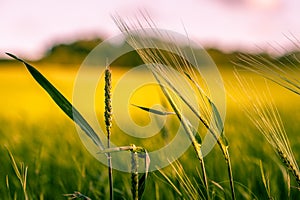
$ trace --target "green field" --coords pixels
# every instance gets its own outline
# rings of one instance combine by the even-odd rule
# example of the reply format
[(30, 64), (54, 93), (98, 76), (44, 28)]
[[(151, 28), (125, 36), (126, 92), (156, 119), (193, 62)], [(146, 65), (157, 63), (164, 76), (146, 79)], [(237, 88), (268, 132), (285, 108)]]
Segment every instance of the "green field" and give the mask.
[[(67, 199), (62, 195), (79, 191), (93, 199), (109, 199), (109, 195), (107, 168), (88, 153), (81, 141), (74, 125), (33, 79), (20, 63), (6, 66), (0, 66), (0, 89), (1, 93), (0, 106), (1, 111), (0, 118), (0, 189), (1, 199), (24, 199), (21, 186), (12, 167), (6, 147), (12, 152), (18, 165), (22, 162), (28, 167), (27, 190), (30, 199)], [(268, 195), (262, 180), (259, 164), (262, 160), (263, 167), (270, 184), (271, 196), (277, 199), (300, 199), (300, 194), (293, 176), (288, 173), (269, 144), (248, 119), (232, 99), (227, 97), (227, 112), (225, 124), (225, 131), (230, 144), (230, 149), (237, 199), (267, 199)], [(299, 134), (300, 126), (300, 97), (268, 81), (269, 87), (286, 129), (296, 160), (300, 161), (300, 138)], [(230, 198), (229, 182), (225, 163), (219, 148), (215, 147), (212, 152), (205, 157), (207, 173), (212, 191), (216, 191), (216, 199)], [(159, 172), (151, 172), (146, 187), (144, 199), (187, 199), (171, 167), (163, 169), (183, 195), (179, 195)], [(77, 71), (77, 68), (57, 66), (38, 66), (38, 68), (68, 99), (72, 99), (73, 86)], [(130, 173), (114, 171), (115, 199), (131, 199)], [(197, 170), (198, 162), (194, 152), (191, 148), (179, 159), (188, 176), (197, 185), (202, 186)], [(136, 104), (148, 106), (159, 99), (153, 90), (141, 91), (132, 98)], [(122, 133), (114, 125), (112, 140), (118, 144), (125, 146), (139, 141), (132, 141)], [(130, 107), (132, 118), (141, 125), (148, 123), (149, 117), (147, 113)], [(103, 127), (103, 110), (102, 83), (99, 87), (96, 109), (101, 126)], [(220, 70), (226, 86), (236, 84), (230, 67)], [(248, 72), (244, 74), (252, 78), (258, 88), (262, 89), (265, 85), (264, 80)], [(114, 84), (126, 70), (112, 67)], [(228, 93), (235, 95), (233, 87), (227, 87)], [(146, 78), (142, 76), (132, 77), (132, 81)], [(163, 142), (163, 136), (156, 136), (159, 140)], [(150, 144), (145, 144), (147, 148), (151, 148)], [(146, 94), (148, 98), (143, 98)]]

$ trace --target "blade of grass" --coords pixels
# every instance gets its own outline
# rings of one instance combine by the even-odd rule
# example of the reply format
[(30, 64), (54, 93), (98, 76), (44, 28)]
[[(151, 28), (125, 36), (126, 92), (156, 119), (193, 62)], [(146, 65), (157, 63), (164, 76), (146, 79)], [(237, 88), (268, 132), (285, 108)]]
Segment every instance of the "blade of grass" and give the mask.
[(139, 178), (139, 185), (138, 189), (139, 199), (142, 199), (145, 189), (148, 176), (148, 174), (150, 163), (150, 158), (148, 153), (146, 149), (145, 148), (144, 153), (146, 155), (139, 154), (139, 158), (140, 157), (144, 158), (145, 169), (145, 173), (141, 174)]
[(271, 195), (271, 192), (270, 185), (268, 177), (266, 177), (263, 167), (262, 161), (260, 159), (259, 164), (261, 173), (263, 184), (267, 193), (268, 197), (268, 199), (273, 199)]
[(174, 112), (170, 112), (162, 111), (150, 108), (140, 106), (133, 104), (131, 104), (131, 105), (141, 109), (142, 110), (153, 113), (159, 115), (164, 115), (162, 116), (169, 115), (175, 115), (175, 114)]
[(10, 161), (11, 159), (11, 164), (17, 177), (18, 178), (20, 183), (22, 187), (23, 192), (25, 200), (28, 200), (28, 195), (26, 190), (27, 178), (28, 167), (23, 164), (25, 163), (21, 163), (21, 165), (20, 170), (18, 166), (19, 165), (17, 165), (13, 155), (7, 147), (6, 149), (9, 155)]
[(51, 83), (36, 69), (32, 66), (23, 60), (10, 53), (5, 53), (9, 56), (19, 61), (24, 64), (30, 73), (33, 77), (39, 84), (50, 96), (59, 107), (63, 110), (65, 114), (77, 124), (90, 138), (101, 150), (105, 148), (103, 144), (98, 136), (92, 128), (79, 112)]
[(209, 188), (208, 183), (205, 166), (204, 161), (201, 150), (201, 144), (199, 144), (194, 135), (193, 131), (189, 122), (182, 114), (179, 110), (177, 106), (169, 93), (167, 89), (160, 81), (157, 76), (159, 76), (157, 74), (153, 73), (153, 74), (155, 78), (159, 84), (165, 96), (168, 100), (168, 101), (175, 112), (177, 116), (177, 117), (183, 126), (188, 136), (192, 143), (192, 145), (195, 151), (201, 167), (202, 171), (203, 179), (207, 194), (207, 198), (210, 199), (209, 194)]
[(6, 175), (6, 179), (5, 182), (6, 180), (6, 185), (8, 197), (10, 200), (13, 199), (11, 197), (11, 193), (10, 188), (9, 179), (8, 175)]

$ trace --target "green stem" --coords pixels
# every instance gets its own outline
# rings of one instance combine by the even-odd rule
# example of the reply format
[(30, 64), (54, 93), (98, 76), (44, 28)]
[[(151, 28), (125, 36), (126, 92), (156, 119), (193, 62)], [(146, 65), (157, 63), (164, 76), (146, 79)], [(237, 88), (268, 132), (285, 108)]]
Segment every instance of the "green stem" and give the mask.
[[(202, 176), (204, 183), (206, 191), (207, 199), (211, 199), (210, 198), (209, 192), (208, 181), (206, 173), (204, 161), (203, 156), (201, 151), (200, 146), (197, 141), (194, 141), (193, 144), (193, 146), (197, 155), (197, 157), (199, 160), (202, 172)], [(195, 142), (197, 143), (194, 143)]]
[(224, 156), (227, 166), (228, 174), (230, 183), (231, 193), (232, 199), (234, 200), (236, 199), (235, 194), (234, 183), (232, 171), (232, 167), (229, 153), (228, 148), (228, 147), (223, 145), (221, 148), (223, 152)]
[(179, 110), (171, 96), (163, 84), (162, 85), (160, 81), (154, 72), (153, 74), (157, 81), (160, 85), (161, 89), (174, 111), (177, 116), (177, 117), (183, 126), (184, 129), (188, 136), (191, 141), (195, 151), (198, 159), (200, 163), (201, 168), (204, 182), (207, 194), (208, 199), (210, 198), (209, 195), (208, 184), (206, 172), (203, 158), (200, 147), (200, 145), (196, 140), (192, 131), (188, 123), (184, 117)]
[(132, 188), (132, 192), (133, 198), (134, 200), (138, 200), (139, 198), (139, 186), (138, 169), (138, 153), (133, 151), (131, 153), (131, 176)]
[[(112, 168), (112, 164), (111, 153), (107, 153), (108, 167), (109, 184), (109, 188), (110, 192), (109, 190), (110, 196), (110, 200), (113, 200), (114, 199), (113, 194), (113, 178), (112, 173), (113, 175)], [(108, 148), (110, 148), (110, 141), (108, 138)]]

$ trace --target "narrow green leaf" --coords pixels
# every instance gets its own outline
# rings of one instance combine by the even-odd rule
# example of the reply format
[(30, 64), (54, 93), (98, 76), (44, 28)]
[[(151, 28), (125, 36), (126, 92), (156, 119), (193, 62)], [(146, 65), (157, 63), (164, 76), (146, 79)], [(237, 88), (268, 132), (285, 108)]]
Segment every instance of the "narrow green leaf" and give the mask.
[(141, 174), (139, 177), (138, 193), (139, 199), (142, 199), (142, 197), (144, 193), (145, 189), (148, 176), (149, 169), (150, 165), (150, 158), (148, 153), (146, 149), (144, 149), (144, 152), (139, 154), (141, 158), (142, 157), (143, 157), (145, 162), (145, 173)]
[(22, 172), (24, 182), (23, 185), (23, 190), (26, 191), (27, 181), (28, 167), (29, 166), (24, 166), (24, 172)]
[(8, 175), (6, 175), (6, 187), (8, 190), (9, 195), (10, 194), (10, 190), (9, 179)]
[(184, 72), (184, 73), (188, 78), (196, 87), (201, 95), (203, 95), (209, 103), (212, 109), (213, 119), (214, 117), (214, 122), (219, 133), (221, 137), (221, 138), (226, 145), (227, 147), (228, 143), (226, 136), (225, 138), (224, 129), (224, 124), (221, 117), (219, 112), (217, 108), (213, 102), (205, 93), (199, 85), (188, 73)]
[(227, 148), (229, 144), (227, 137), (225, 136), (224, 125), (223, 121), (222, 120), (218, 110), (217, 109), (215, 105), (211, 100), (210, 102), (212, 109), (213, 113), (214, 121), (215, 122), (223, 143)]
[(144, 172), (143, 174), (140, 174), (139, 178), (138, 193), (138, 199), (142, 199), (143, 194), (144, 194), (146, 183), (147, 176)]
[(265, 174), (263, 168), (262, 162), (260, 159), (259, 164), (260, 170), (262, 178), (263, 183), (265, 187), (266, 189), (267, 187), (267, 182), (265, 176)]
[(272, 199), (271, 194), (270, 188), (269, 181), (265, 175), (264, 169), (263, 168), (263, 164), (261, 160), (259, 160), (259, 165), (262, 178), (263, 184), (268, 195), (268, 198), (271, 199)]
[(210, 104), (211, 105), (214, 118), (214, 120), (216, 124), (218, 130), (221, 135), (222, 135), (224, 131), (223, 130), (224, 125), (221, 117), (218, 110), (215, 105), (211, 100), (209, 100)]
[(159, 115), (175, 115), (175, 113), (173, 112), (162, 111), (150, 108), (140, 106), (133, 104), (131, 104), (131, 105), (141, 109), (145, 111), (153, 113)]
[(21, 174), (18, 167), (12, 154), (8, 148), (6, 148), (7, 151), (9, 155), (9, 157), (11, 161), (12, 166), (17, 177), (20, 181), (23, 186), (23, 182)]
[(26, 200), (28, 200), (28, 195), (26, 191), (27, 177), (28, 167), (23, 163), (20, 164), (20, 167), (18, 167), (13, 156), (13, 155), (7, 147), (6, 148), (6, 149), (9, 155), (11, 162), (12, 166), (17, 177), (18, 178), (23, 190), (24, 198)]
[(9, 56), (23, 63), (33, 77), (39, 84), (50, 96), (59, 107), (63, 110), (65, 114), (75, 122), (91, 139), (96, 145), (102, 149), (104, 149), (104, 146), (101, 141), (97, 134), (95, 132), (87, 122), (72, 104), (54, 87), (39, 71), (29, 64), (23, 60), (10, 53), (5, 53)]
[(212, 180), (210, 180), (210, 182), (222, 191), (224, 191), (224, 188), (218, 183)]
[(199, 144), (202, 144), (202, 140), (200, 135), (196, 129), (195, 129), (187, 118), (183, 117), (182, 120), (186, 121), (185, 122), (188, 126), (195, 138)]
[(175, 192), (176, 193), (178, 193), (176, 194), (180, 196), (178, 197), (182, 197), (183, 195), (180, 190), (180, 189), (177, 184), (176, 185), (174, 180), (173, 182), (167, 174), (165, 174), (165, 172), (163, 170), (158, 168), (159, 173), (164, 177), (167, 182), (172, 188)]
[(140, 158), (143, 158), (145, 163), (144, 162), (145, 168), (145, 174), (147, 179), (147, 177), (150, 165), (150, 157), (146, 149), (142, 148), (142, 150), (138, 153), (140, 154), (138, 154)]

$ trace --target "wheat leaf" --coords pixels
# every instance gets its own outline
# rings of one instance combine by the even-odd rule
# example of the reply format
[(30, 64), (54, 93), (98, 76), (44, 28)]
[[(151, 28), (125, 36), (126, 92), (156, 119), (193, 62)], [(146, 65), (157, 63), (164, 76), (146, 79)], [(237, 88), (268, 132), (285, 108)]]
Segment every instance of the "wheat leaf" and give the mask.
[(212, 110), (212, 114), (214, 119), (214, 121), (213, 121), (216, 126), (217, 130), (220, 135), (222, 140), (226, 147), (227, 145), (228, 147), (228, 142), (226, 137), (224, 133), (224, 124), (219, 112), (217, 108), (213, 102), (205, 93), (199, 85), (188, 73), (184, 72), (184, 73), (188, 78), (197, 88), (200, 94), (208, 101), (210, 105)]
[(167, 115), (175, 115), (175, 114), (174, 112), (170, 112), (162, 111), (150, 108), (140, 106), (133, 104), (131, 104), (131, 105), (141, 109), (142, 110), (152, 113), (159, 115), (164, 115), (162, 116)]
[(9, 155), (9, 157), (11, 161), (12, 166), (17, 177), (20, 181), (22, 184), (23, 186), (23, 180), (21, 174), (14, 158), (12, 154), (8, 148), (6, 148), (7, 151)]
[(104, 146), (98, 136), (92, 128), (77, 110), (56, 88), (36, 69), (32, 66), (23, 60), (10, 53), (5, 53), (9, 56), (23, 63), (33, 77), (39, 84), (50, 96), (59, 107), (63, 110), (65, 114), (75, 122), (91, 139), (96, 145), (102, 149), (104, 149)]

